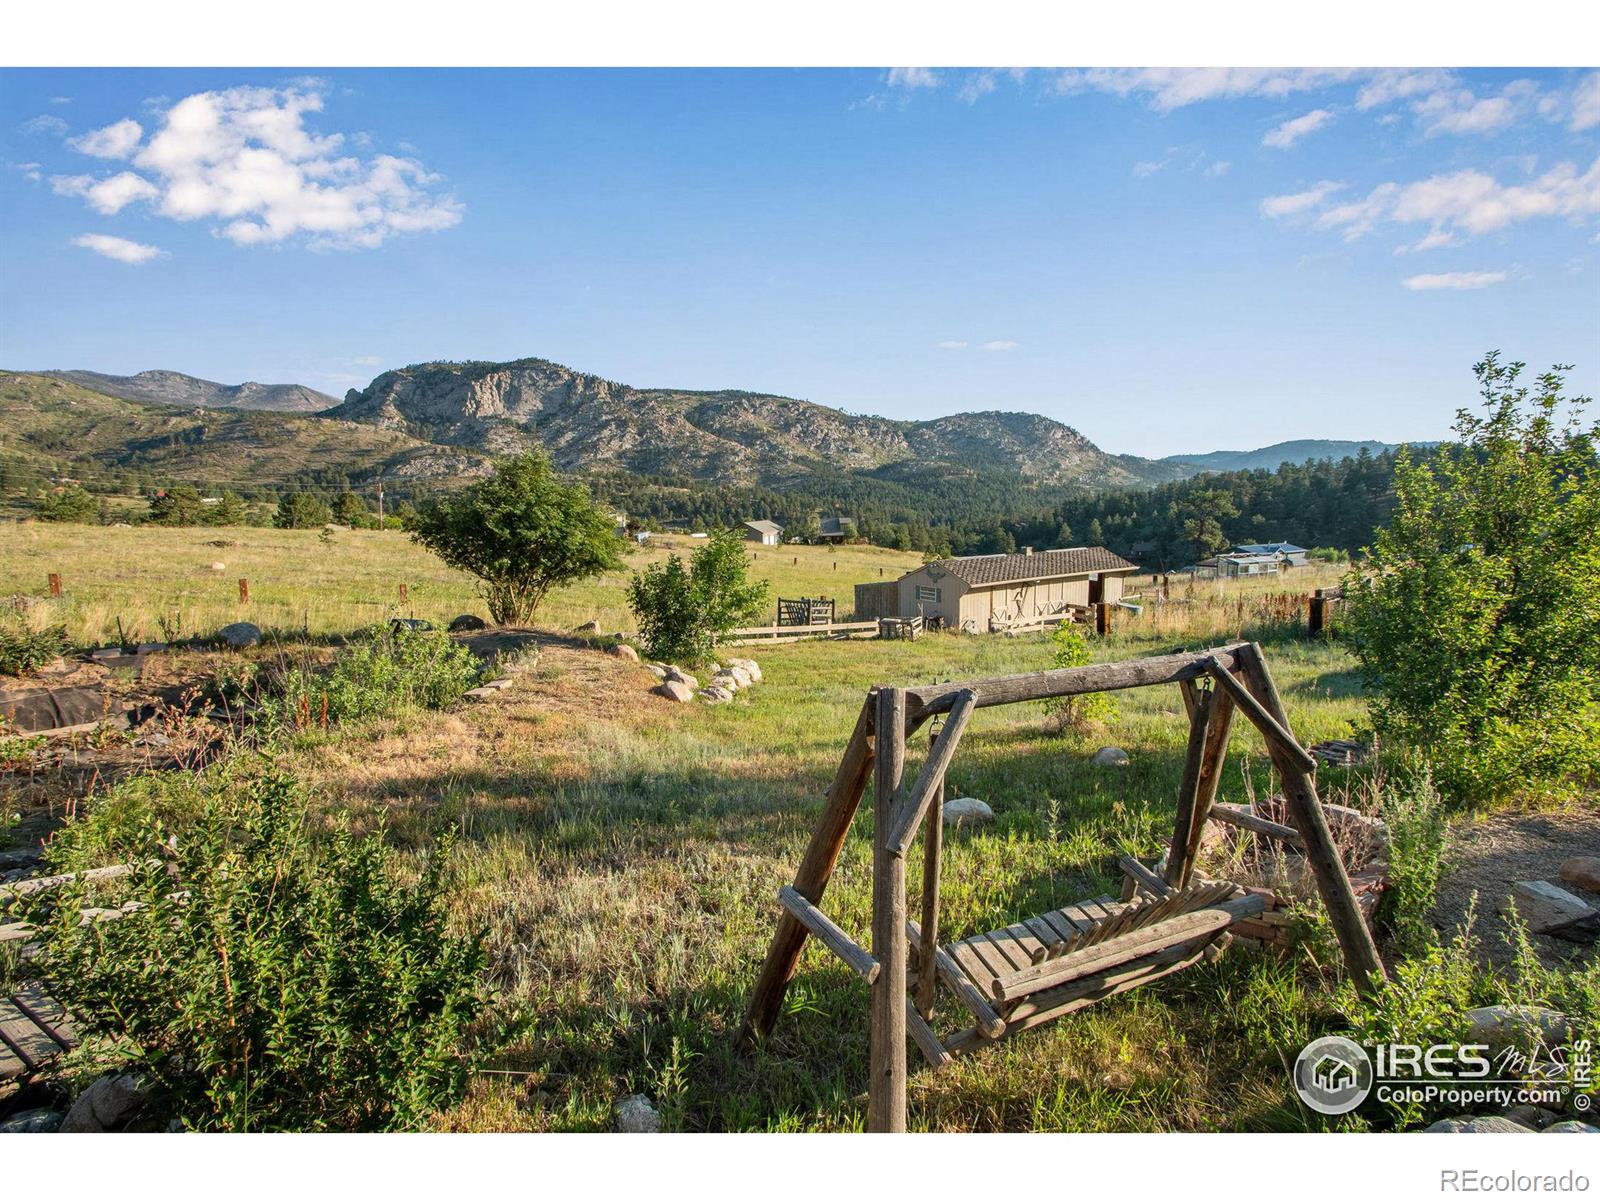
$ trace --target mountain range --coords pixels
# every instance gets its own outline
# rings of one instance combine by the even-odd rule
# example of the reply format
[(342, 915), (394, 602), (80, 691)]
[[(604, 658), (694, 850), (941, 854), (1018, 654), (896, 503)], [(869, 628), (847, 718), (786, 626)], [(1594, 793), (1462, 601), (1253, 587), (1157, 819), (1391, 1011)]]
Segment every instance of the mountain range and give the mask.
[(299, 384), (222, 384), (162, 369), (123, 376), (80, 370), (0, 374), (8, 456), (60, 473), (115, 469), (200, 481), (248, 479), (266, 485), (312, 475), (447, 481), (482, 474), (489, 457), (542, 446), (561, 471), (787, 490), (827, 481), (949, 491), (963, 480), (1009, 480), (1029, 491), (1065, 492), (1145, 487), (1205, 472), (1263, 467), (1386, 450), (1384, 442), (1290, 441), (1253, 451), (1221, 451), (1156, 459), (1106, 453), (1069, 425), (1032, 413), (981, 410), (913, 422), (853, 414), (804, 400), (749, 391), (634, 387), (534, 357), (507, 362), (429, 362), (384, 372), (340, 400)]

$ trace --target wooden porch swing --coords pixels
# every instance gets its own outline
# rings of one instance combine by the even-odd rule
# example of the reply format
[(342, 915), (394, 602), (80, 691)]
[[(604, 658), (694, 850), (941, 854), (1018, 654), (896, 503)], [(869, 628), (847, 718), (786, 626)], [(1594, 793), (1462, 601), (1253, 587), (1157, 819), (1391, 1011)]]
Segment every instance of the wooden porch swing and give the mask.
[[(1260, 648), (1255, 643), (1234, 643), (1204, 651), (906, 689), (880, 686), (869, 691), (794, 883), (778, 892), (782, 911), (740, 1034), (747, 1044), (771, 1032), (807, 935), (815, 935), (868, 984), (872, 995), (868, 1130), (905, 1130), (908, 1034), (935, 1069), (961, 1054), (1220, 954), (1231, 926), (1262, 911), (1263, 900), (1231, 882), (1198, 879), (1193, 867), (1217, 789), (1234, 712), (1241, 711), (1260, 730), (1349, 970), (1364, 991), (1384, 972), (1315, 790), (1315, 760), (1295, 741)], [(1122, 898), (1096, 897), (948, 944), (939, 943), (939, 893), (945, 776), (972, 715), (979, 708), (1162, 684), (1179, 685), (1190, 726), (1171, 849), (1155, 870), (1125, 856)], [(818, 907), (871, 774), (875, 779), (872, 928), (870, 954)], [(906, 855), (920, 828), (924, 847), (920, 923), (907, 917)], [(903, 779), (907, 738), (937, 716), (944, 718), (914, 783)], [(940, 983), (970, 1016), (972, 1024), (942, 1039), (931, 1024)]]

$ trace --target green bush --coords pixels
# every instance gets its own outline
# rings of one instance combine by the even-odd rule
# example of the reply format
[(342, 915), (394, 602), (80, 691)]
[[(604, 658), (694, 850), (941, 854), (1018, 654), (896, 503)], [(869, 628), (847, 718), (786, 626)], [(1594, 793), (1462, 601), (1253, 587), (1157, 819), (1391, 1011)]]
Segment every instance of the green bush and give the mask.
[[(249, 780), (221, 770), (199, 786), (181, 779), (168, 784), (200, 808), (174, 832), (143, 797), (114, 837), (137, 868), (132, 877), (42, 895), (28, 913), (44, 932), (40, 966), (82, 1030), (96, 1034), (151, 1077), (166, 1108), (194, 1130), (376, 1130), (414, 1128), (462, 1094), (469, 1068), (463, 1051), (466, 1029), (481, 1007), (482, 937), (456, 935), (447, 928), (444, 898), (449, 841), (435, 843), (415, 880), (407, 882), (382, 835), (359, 837), (343, 829), (318, 842), (309, 835), (305, 800), (290, 777), (270, 772)], [(131, 902), (142, 906), (120, 920), (81, 923), (80, 908)], [(80, 838), (69, 824), (63, 846), (101, 841), (105, 828)]]
[(90, 523), (97, 518), (98, 505), (94, 497), (79, 485), (69, 485), (56, 490), (46, 492), (38, 501), (37, 511), (39, 519), (52, 522)]
[(338, 654), (329, 670), (321, 671), (306, 663), (289, 663), (270, 684), (271, 695), (265, 705), (269, 726), (301, 729), (383, 713), (402, 705), (433, 709), (449, 706), (480, 681), (483, 666), (467, 648), (444, 634), (396, 628), (373, 627)]
[(331, 522), (333, 514), (327, 502), (316, 494), (307, 492), (290, 492), (281, 496), (273, 520), (275, 527), (286, 529), (309, 529), (318, 528)]
[[(1114, 699), (1106, 693), (1093, 693), (1079, 696), (1053, 697), (1042, 702), (1045, 710), (1060, 727), (1082, 731), (1115, 719), (1118, 710)], [(1070, 621), (1062, 621), (1050, 634), (1051, 669), (1083, 666), (1091, 661), (1089, 643), (1081, 627)]]
[(0, 674), (15, 675), (29, 674), (48, 664), (61, 654), (67, 645), (66, 628), (60, 624), (37, 627), (22, 614), (7, 610), (0, 610)]
[(1486, 415), (1461, 410), (1455, 425), (1460, 444), (1430, 459), (1415, 461), (1402, 449), (1395, 466), (1395, 512), (1367, 559), (1347, 580), (1348, 612), (1342, 621), (1373, 690), (1373, 723), (1391, 742), (1413, 746), (1428, 757), (1441, 790), (1459, 800), (1490, 800), (1523, 790), (1567, 792), (1600, 773), (1600, 462), (1595, 448), (1600, 427), (1580, 424), (1585, 398), (1563, 398), (1561, 368), (1540, 376), (1534, 391), (1518, 384), (1522, 364), (1502, 365), (1493, 353), (1477, 366)]
[(1389, 884), (1384, 897), (1384, 918), (1392, 928), (1397, 951), (1408, 956), (1424, 953), (1438, 941), (1431, 917), (1439, 883), (1447, 865), (1449, 826), (1446, 807), (1426, 769), (1408, 784), (1385, 791), (1379, 812), (1389, 833)]
[(146, 522), (153, 524), (181, 527), (192, 527), (208, 523), (208, 511), (212, 506), (205, 505), (197, 488), (192, 485), (180, 484), (159, 491), (150, 498)]
[(679, 555), (670, 555), (665, 563), (653, 564), (630, 580), (628, 594), (644, 645), (657, 659), (696, 664), (710, 658), (718, 637), (742, 622), (755, 619), (767, 602), (768, 586), (764, 581), (750, 582), (743, 538), (734, 530), (714, 531), (705, 545), (696, 550), (687, 565)]

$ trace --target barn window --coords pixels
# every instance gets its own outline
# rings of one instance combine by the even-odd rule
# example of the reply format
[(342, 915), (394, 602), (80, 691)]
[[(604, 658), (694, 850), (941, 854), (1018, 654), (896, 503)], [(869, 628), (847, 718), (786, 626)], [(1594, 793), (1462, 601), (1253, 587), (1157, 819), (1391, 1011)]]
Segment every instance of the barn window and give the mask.
[(941, 589), (934, 587), (919, 585), (916, 588), (916, 601), (921, 602), (938, 603), (942, 601)]

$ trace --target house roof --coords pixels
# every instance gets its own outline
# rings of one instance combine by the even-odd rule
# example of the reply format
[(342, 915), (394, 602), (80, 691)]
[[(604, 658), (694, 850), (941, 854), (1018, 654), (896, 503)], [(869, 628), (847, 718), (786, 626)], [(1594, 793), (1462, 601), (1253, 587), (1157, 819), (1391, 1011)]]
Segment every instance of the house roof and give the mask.
[(1234, 547), (1237, 552), (1248, 554), (1279, 554), (1308, 553), (1304, 548), (1285, 542), (1268, 543), (1241, 544)]
[(746, 528), (765, 534), (781, 534), (783, 528), (771, 520), (748, 520), (743, 523)]
[(820, 533), (825, 535), (842, 534), (856, 528), (856, 520), (852, 517), (825, 517), (820, 519), (819, 526)]
[(1138, 570), (1136, 565), (1103, 547), (1081, 547), (1024, 554), (973, 556), (940, 560), (923, 569), (937, 568), (974, 586), (1110, 572)]

